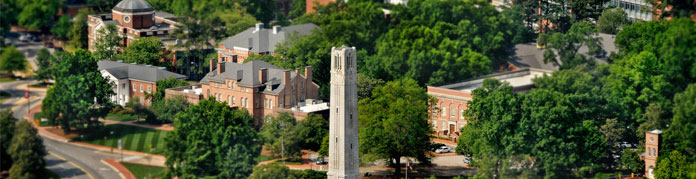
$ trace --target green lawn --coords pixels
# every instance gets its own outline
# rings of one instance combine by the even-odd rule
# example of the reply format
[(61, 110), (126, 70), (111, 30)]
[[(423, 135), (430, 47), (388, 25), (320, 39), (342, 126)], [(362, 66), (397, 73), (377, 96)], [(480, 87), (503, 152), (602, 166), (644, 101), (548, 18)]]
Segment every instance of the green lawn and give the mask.
[(9, 82), (16, 81), (16, 80), (9, 77), (4, 76), (0, 76), (0, 83)]
[(254, 160), (258, 163), (264, 161), (270, 160), (274, 158), (273, 157), (265, 155), (260, 155), (254, 158)]
[(105, 118), (109, 120), (122, 121), (130, 121), (137, 120), (137, 116), (132, 114), (117, 114), (109, 113)]
[(164, 167), (151, 166), (124, 162), (120, 163), (125, 166), (135, 177), (135, 178), (142, 179), (151, 179), (156, 177), (159, 178), (163, 178), (162, 176), (164, 175), (165, 169)]
[[(168, 132), (169, 131), (164, 131), (125, 125), (116, 124), (114, 125), (107, 125), (93, 130), (89, 132), (89, 135), (85, 135), (84, 138), (85, 142), (99, 145), (110, 146), (116, 148), (118, 147), (118, 139), (122, 140), (123, 149), (157, 154), (162, 154), (165, 144), (164, 139)], [(154, 151), (150, 151), (150, 147), (154, 147)], [(80, 140), (80, 138), (78, 137), (73, 140)], [(113, 135), (109, 133), (113, 130)]]

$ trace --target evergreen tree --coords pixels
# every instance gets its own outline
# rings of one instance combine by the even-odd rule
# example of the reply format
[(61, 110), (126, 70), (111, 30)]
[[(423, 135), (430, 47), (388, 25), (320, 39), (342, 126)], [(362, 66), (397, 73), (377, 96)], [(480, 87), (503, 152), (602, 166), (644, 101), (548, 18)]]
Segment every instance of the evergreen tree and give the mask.
[(9, 148), (8, 153), (11, 155), (13, 162), (12, 166), (9, 171), (10, 173), (10, 179), (28, 179), (39, 178), (45, 169), (44, 170), (45, 165), (44, 156), (47, 155), (42, 139), (38, 135), (37, 129), (33, 127), (31, 123), (25, 120), (21, 120), (17, 125), (12, 139), (12, 143)]

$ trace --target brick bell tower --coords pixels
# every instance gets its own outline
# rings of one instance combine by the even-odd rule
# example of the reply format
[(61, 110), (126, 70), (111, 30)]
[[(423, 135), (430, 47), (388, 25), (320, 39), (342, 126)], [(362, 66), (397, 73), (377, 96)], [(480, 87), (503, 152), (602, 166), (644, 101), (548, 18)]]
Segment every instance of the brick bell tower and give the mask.
[(650, 178), (650, 179), (654, 178), (653, 170), (655, 169), (656, 165), (656, 161), (659, 155), (659, 147), (661, 140), (661, 135), (662, 131), (658, 130), (654, 130), (646, 132), (645, 140), (646, 151), (644, 157), (645, 167), (645, 174), (646, 178)]
[(331, 52), (330, 113), (330, 131), (328, 163), (328, 171), (327, 175), (328, 179), (359, 179), (360, 175), (359, 171), (358, 128), (358, 111), (357, 84), (356, 51), (355, 47), (348, 47), (342, 46), (337, 48), (333, 47)]
[(124, 27), (135, 29), (141, 29), (153, 27), (155, 23), (154, 19), (155, 9), (148, 3), (144, 0), (121, 0), (112, 10), (112, 15), (114, 20), (118, 21), (118, 23)]

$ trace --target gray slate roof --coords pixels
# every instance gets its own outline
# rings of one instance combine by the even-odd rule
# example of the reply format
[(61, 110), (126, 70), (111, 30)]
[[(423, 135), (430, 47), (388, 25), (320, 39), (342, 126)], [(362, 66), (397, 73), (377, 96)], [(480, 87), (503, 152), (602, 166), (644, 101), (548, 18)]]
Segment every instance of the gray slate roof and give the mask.
[[(536, 43), (528, 43), (524, 44), (516, 44), (514, 48), (515, 55), (509, 58), (508, 57), (508, 62), (520, 68), (534, 68), (548, 70), (558, 70), (560, 67), (555, 66), (551, 63), (546, 64), (543, 59), (544, 49), (540, 49), (536, 47)], [(603, 54), (597, 57), (595, 57), (599, 63), (607, 63), (607, 59), (611, 52), (618, 52), (614, 43), (614, 39), (615, 35), (600, 33), (597, 35), (601, 38), (600, 43), (602, 46)], [(588, 50), (587, 46), (582, 46), (578, 51), (583, 54), (587, 54)]]
[(291, 34), (295, 34), (298, 36), (303, 36), (312, 33), (312, 29), (313, 30), (319, 27), (314, 24), (309, 23), (305, 24), (281, 27), (281, 29), (277, 34), (273, 34), (273, 29), (262, 29), (257, 32), (254, 26), (244, 31), (233, 36), (219, 43), (224, 45), (226, 48), (231, 49), (235, 47), (247, 48), (251, 47), (250, 51), (255, 53), (266, 52), (274, 52), (276, 48), (276, 45), (286, 40)]
[(171, 72), (164, 69), (160, 69), (160, 67), (143, 65), (141, 64), (132, 64), (120, 62), (104, 60), (98, 62), (98, 69), (106, 71), (118, 79), (133, 79), (143, 81), (152, 82), (154, 83), (161, 79), (175, 78), (176, 79), (186, 79), (186, 76)]
[[(224, 72), (219, 75), (217, 74), (218, 68), (208, 73), (199, 83), (208, 83), (211, 81), (221, 83), (225, 83), (225, 79), (231, 79), (236, 80), (238, 85), (248, 87), (257, 87), (261, 86), (264, 93), (277, 94), (284, 88), (283, 77), (285, 69), (276, 66), (260, 60), (256, 60), (241, 64), (240, 63), (224, 62), (225, 68)], [(267, 83), (261, 84), (259, 80), (259, 70), (266, 67), (268, 75), (267, 73)], [(294, 79), (297, 75), (296, 73), (291, 71), (290, 74), (290, 80)]]
[(129, 12), (133, 13), (138, 12), (148, 12), (156, 10), (148, 3), (144, 0), (122, 0), (112, 9), (114, 10), (122, 12)]

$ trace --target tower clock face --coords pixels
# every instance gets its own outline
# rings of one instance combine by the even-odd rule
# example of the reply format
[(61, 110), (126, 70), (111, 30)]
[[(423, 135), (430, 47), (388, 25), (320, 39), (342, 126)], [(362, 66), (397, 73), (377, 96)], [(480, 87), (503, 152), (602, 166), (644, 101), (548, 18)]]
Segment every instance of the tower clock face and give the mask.
[(124, 16), (124, 22), (130, 22), (130, 16)]

